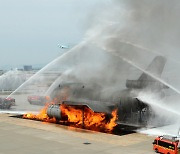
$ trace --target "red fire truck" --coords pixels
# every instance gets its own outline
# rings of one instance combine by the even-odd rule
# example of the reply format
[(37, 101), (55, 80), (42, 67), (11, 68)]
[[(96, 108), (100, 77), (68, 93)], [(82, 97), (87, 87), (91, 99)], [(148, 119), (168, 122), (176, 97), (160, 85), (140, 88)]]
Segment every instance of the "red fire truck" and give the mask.
[(159, 136), (154, 140), (153, 145), (153, 149), (154, 149), (156, 153), (169, 154), (180, 154), (180, 143), (178, 138), (176, 137), (165, 135), (163, 136)]

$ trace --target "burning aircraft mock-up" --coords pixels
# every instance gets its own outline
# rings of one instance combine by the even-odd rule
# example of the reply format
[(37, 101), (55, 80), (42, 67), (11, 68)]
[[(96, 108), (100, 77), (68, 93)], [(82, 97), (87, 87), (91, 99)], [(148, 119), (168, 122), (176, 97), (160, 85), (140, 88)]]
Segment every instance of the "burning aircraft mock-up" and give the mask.
[[(36, 119), (40, 120), (61, 122), (62, 123), (88, 129), (109, 132), (111, 132), (116, 125), (119, 124), (123, 127), (131, 127), (134, 129), (149, 126), (149, 122), (152, 117), (154, 118), (155, 114), (151, 109), (149, 105), (137, 98), (141, 92), (149, 91), (157, 95), (161, 98), (164, 97), (164, 89), (170, 88), (156, 80), (151, 76), (145, 73), (143, 73), (138, 80), (126, 80), (126, 89), (117, 92), (112, 96), (107, 99), (102, 98), (102, 87), (96, 84), (90, 84), (75, 82), (54, 82), (52, 90), (50, 93), (51, 100), (46, 101), (50, 104), (45, 106), (42, 110), (39, 115), (28, 114), (24, 115), (24, 118)], [(160, 56), (156, 56), (148, 67), (146, 71), (151, 73), (155, 76), (161, 77), (166, 61), (164, 57)]]
[[(145, 73), (143, 73), (138, 80), (126, 80), (126, 89), (121, 91), (117, 95), (112, 97), (107, 101), (100, 98), (101, 88), (96, 85), (87, 85), (84, 83), (74, 83), (76, 82), (68, 83), (60, 83), (54, 90), (51, 94), (51, 98), (55, 100), (55, 104), (50, 105), (47, 110), (47, 115), (52, 118), (54, 117), (59, 120), (63, 119), (62, 106), (70, 106), (81, 111), (82, 111), (82, 124), (84, 124), (84, 120), (86, 115), (86, 109), (88, 108), (95, 113), (103, 113), (112, 118), (112, 112), (117, 110), (117, 114), (116, 123), (121, 124), (127, 125), (135, 127), (142, 127), (147, 126), (147, 122), (153, 114), (150, 108), (150, 106), (143, 102), (138, 99), (139, 93), (143, 91), (149, 91), (163, 97), (163, 89), (167, 89), (168, 87), (153, 78)], [(157, 76), (160, 77), (163, 71), (166, 62), (165, 58), (161, 56), (157, 56), (148, 67), (147, 70)]]

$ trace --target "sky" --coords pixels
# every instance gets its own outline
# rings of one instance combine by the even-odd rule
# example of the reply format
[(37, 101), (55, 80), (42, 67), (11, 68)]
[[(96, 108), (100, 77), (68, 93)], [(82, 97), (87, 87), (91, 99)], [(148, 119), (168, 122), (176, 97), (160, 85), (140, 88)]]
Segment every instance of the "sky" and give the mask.
[(13, 68), (18, 67), (22, 65), (44, 65), (50, 62), (62, 53), (63, 51), (57, 47), (58, 44), (74, 46), (83, 40), (84, 34), (88, 26), (88, 21), (90, 16), (95, 8), (102, 6), (100, 5), (106, 1), (102, 0), (0, 0), (0, 55), (1, 53), (0, 62), (0, 69), (3, 69), (5, 67), (9, 67)]

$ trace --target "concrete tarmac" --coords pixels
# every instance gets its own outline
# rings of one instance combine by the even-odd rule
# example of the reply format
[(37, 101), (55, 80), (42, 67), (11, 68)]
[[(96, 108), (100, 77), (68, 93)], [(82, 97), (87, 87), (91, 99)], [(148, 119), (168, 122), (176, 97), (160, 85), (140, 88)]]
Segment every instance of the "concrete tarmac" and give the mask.
[(15, 118), (8, 114), (0, 114), (0, 154), (152, 154), (156, 153), (152, 149), (152, 142), (155, 137), (151, 137), (146, 135), (136, 133), (120, 136), (102, 133), (85, 130), (59, 125), (24, 119)]

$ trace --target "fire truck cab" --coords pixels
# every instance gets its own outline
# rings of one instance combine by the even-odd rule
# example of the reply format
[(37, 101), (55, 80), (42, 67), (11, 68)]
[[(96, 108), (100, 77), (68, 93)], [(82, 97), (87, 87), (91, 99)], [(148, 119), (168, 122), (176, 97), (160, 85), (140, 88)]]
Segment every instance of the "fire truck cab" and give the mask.
[(162, 136), (158, 136), (154, 141), (152, 144), (153, 144), (153, 149), (154, 149), (156, 153), (169, 154), (180, 154), (180, 146), (179, 139), (177, 139), (177, 137), (170, 136), (166, 135)]

